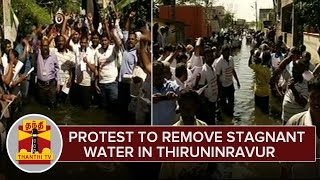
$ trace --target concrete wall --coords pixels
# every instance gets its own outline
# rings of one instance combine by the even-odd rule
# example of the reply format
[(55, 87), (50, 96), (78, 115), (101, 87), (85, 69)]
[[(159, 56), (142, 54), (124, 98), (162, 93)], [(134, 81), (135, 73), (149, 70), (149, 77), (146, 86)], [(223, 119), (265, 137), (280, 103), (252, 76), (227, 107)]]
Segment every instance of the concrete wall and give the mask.
[(305, 31), (304, 36), (304, 44), (306, 47), (307, 51), (311, 53), (312, 60), (312, 64), (313, 63), (315, 64), (320, 62), (319, 59), (319, 57), (317, 51), (320, 45), (320, 36), (319, 34), (311, 33), (306, 33)]
[[(181, 6), (176, 6), (176, 16), (175, 20), (178, 21), (183, 22), (187, 25), (185, 29), (186, 38), (190, 38), (195, 39), (199, 37), (203, 37), (210, 36), (212, 32), (208, 31), (208, 26), (205, 20), (205, 8), (201, 6), (195, 6), (189, 5), (191, 6), (185, 5), (179, 5)], [(172, 10), (171, 6), (160, 6), (160, 11), (159, 15), (161, 19), (170, 19), (172, 18), (171, 13)]]
[[(167, 41), (169, 43), (174, 45), (177, 44), (177, 40), (179, 42), (183, 42), (185, 41), (184, 36), (184, 32), (183, 28), (182, 30), (179, 29), (179, 25), (178, 25), (175, 23), (170, 23), (168, 36)], [(159, 24), (159, 27), (164, 26), (166, 26), (167, 21), (162, 20), (157, 18), (154, 18), (153, 21), (154, 24), (157, 23)], [(178, 38), (180, 37), (181, 39)]]

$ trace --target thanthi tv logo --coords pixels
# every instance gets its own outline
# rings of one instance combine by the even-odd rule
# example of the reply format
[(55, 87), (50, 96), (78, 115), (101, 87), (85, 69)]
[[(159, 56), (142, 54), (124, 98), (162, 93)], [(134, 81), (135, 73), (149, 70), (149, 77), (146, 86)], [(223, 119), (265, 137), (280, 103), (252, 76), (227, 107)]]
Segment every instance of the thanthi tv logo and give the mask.
[(52, 120), (45, 116), (37, 114), (31, 114), (23, 117), (16, 121), (9, 131), (7, 141), (7, 150), (10, 158), (13, 163), (20, 169), (26, 172), (31, 173), (40, 173), (45, 171), (51, 168), (58, 160), (60, 156), (62, 149), (62, 137), (60, 132), (56, 124)]
[(53, 155), (50, 150), (51, 149), (50, 136), (50, 126), (46, 124), (46, 120), (24, 120), (22, 125), (19, 126), (18, 137), (19, 152), (17, 153), (16, 158), (19, 162), (19, 164), (50, 164), (50, 161), (53, 160)]

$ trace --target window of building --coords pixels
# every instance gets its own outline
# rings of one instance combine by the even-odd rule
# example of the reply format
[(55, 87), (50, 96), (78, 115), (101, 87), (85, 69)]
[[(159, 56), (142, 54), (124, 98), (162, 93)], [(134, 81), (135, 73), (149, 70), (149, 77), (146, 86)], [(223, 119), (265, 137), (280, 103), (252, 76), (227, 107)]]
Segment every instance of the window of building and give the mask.
[(283, 32), (292, 33), (292, 23), (293, 19), (292, 12), (292, 7), (293, 7), (291, 3), (290, 5), (288, 5), (282, 8), (282, 30)]

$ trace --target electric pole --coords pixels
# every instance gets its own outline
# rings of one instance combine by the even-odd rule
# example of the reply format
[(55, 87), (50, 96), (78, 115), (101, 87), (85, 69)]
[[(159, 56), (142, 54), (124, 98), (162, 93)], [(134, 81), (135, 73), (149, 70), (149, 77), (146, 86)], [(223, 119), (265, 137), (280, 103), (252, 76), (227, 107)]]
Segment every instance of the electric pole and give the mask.
[(257, 4), (257, 0), (255, 2), (256, 18), (256, 32), (258, 29), (258, 11)]

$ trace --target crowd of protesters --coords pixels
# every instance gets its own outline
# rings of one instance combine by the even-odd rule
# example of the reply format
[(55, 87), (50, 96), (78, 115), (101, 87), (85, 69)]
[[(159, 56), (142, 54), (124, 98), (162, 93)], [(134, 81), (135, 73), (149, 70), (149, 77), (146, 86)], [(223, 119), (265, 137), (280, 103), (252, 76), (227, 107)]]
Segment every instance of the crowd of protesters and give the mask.
[[(199, 126), (206, 125), (215, 125), (217, 121), (222, 120), (221, 112), (233, 117), (235, 93), (233, 78), (235, 78), (237, 87), (240, 88), (240, 84), (231, 54), (231, 50), (242, 46), (242, 31), (230, 31), (218, 33), (212, 33), (212, 37), (197, 38), (193, 43), (181, 44), (174, 45), (166, 43), (167, 39), (168, 27), (160, 27), (158, 33), (156, 30), (158, 25), (156, 23), (153, 30), (153, 96), (153, 125), (172, 125), (176, 126), (187, 125), (195, 125)], [(188, 178), (213, 179), (220, 177), (218, 167), (216, 163), (162, 163), (159, 173), (159, 179), (184, 179)]]
[[(216, 115), (222, 108), (229, 115), (233, 115), (234, 97), (234, 87), (233, 78), (236, 79), (237, 87), (240, 88), (240, 82), (236, 73), (231, 53), (231, 49), (240, 47), (242, 31), (229, 31), (225, 33), (213, 33), (211, 38), (198, 38), (193, 44), (179, 44), (175, 46), (167, 43), (162, 49), (161, 44), (166, 41), (159, 42), (162, 38), (157, 38), (158, 42), (154, 42), (154, 53), (158, 52), (158, 54), (154, 54), (153, 71), (153, 125), (168, 125), (173, 124), (180, 119), (180, 112), (176, 102), (178, 96), (182, 89), (191, 89), (199, 92), (201, 100), (199, 104), (201, 107), (197, 113), (197, 118), (213, 126), (218, 118)], [(162, 32), (157, 32), (162, 37), (166, 35)], [(163, 26), (160, 30), (165, 29)]]
[[(317, 131), (316, 142), (317, 149), (316, 156), (320, 156), (319, 152), (320, 102), (320, 63), (312, 63), (312, 57), (306, 46), (302, 44), (298, 47), (288, 47), (284, 41), (282, 36), (279, 36), (275, 42), (270, 37), (268, 33), (265, 38), (264, 33), (258, 33), (253, 40), (253, 46), (248, 64), (253, 70), (255, 74), (255, 98), (256, 108), (269, 115), (269, 100), (271, 96), (280, 99), (282, 103), (281, 116), (282, 124), (287, 125), (316, 126)], [(281, 170), (281, 174), (282, 178), (320, 178), (319, 168), (320, 169), (319, 161), (312, 163), (282, 163)], [(320, 58), (320, 46), (317, 51)]]
[(41, 106), (44, 106), (53, 111), (57, 108), (63, 108), (67, 106), (74, 106), (86, 110), (99, 107), (111, 114), (121, 118), (120, 124), (151, 124), (151, 56), (150, 52), (151, 34), (146, 21), (140, 20), (133, 24), (134, 20), (138, 15), (133, 10), (125, 13), (117, 12), (112, 16), (108, 13), (100, 19), (99, 25), (93, 25), (93, 16), (89, 13), (82, 16), (64, 12), (59, 18), (64, 19), (62, 23), (55, 23), (45, 27), (38, 25), (34, 25), (29, 34), (19, 34), (15, 42), (4, 39), (1, 44), (0, 85), (1, 118), (0, 124), (1, 136), (1, 155), (5, 145), (6, 132), (18, 117), (19, 112), (28, 104), (31, 97), (35, 98)]
[[(289, 48), (283, 41), (283, 36), (275, 37), (275, 28), (270, 28), (266, 33), (261, 31), (249, 33), (233, 31), (225, 33), (213, 33), (211, 38), (200, 37), (196, 39), (194, 43), (178, 44), (174, 45), (168, 44), (164, 38), (168, 32), (166, 27), (161, 27), (157, 35), (153, 34), (153, 38), (158, 40), (154, 44), (155, 49), (153, 63), (153, 125), (215, 125), (217, 121), (222, 120), (221, 113), (232, 116), (234, 111), (235, 87), (241, 87), (231, 54), (233, 48), (240, 47), (235, 45), (237, 40), (247, 35), (248, 44), (251, 44), (252, 48), (248, 62), (248, 66), (254, 71), (254, 97), (256, 109), (267, 115), (271, 114), (269, 103), (271, 96), (282, 101), (282, 121), (284, 125), (320, 125), (320, 64), (311, 64), (311, 55), (303, 44), (299, 48), (293, 47)], [(208, 166), (200, 163), (192, 165), (188, 164), (171, 166), (163, 165), (161, 170), (160, 176), (178, 177), (189, 171), (185, 169), (187, 165), (189, 170), (206, 168)], [(316, 169), (313, 163), (313, 168), (309, 167), (310, 171)], [(295, 172), (300, 171), (296, 167)], [(320, 47), (318, 51), (320, 57)]]

